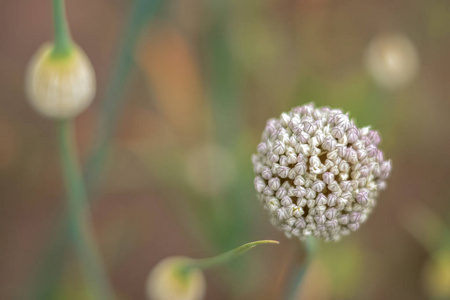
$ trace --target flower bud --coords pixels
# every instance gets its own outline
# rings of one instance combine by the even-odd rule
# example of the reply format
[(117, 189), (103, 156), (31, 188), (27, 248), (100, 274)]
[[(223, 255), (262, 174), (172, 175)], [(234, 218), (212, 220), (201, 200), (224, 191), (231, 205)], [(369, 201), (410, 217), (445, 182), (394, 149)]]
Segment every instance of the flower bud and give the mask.
[(366, 67), (368, 71), (380, 86), (387, 89), (396, 89), (404, 87), (413, 81), (417, 75), (419, 67), (419, 57), (416, 48), (409, 38), (401, 34), (388, 33), (376, 36), (370, 43), (366, 51), (365, 60)]
[(450, 250), (445, 248), (441, 248), (432, 253), (431, 257), (426, 263), (425, 267), (423, 271), (424, 286), (425, 290), (430, 298), (435, 299), (450, 299)]
[(44, 44), (33, 57), (28, 67), (26, 78), (26, 90), (28, 98), (32, 105), (38, 112), (47, 117), (58, 119), (69, 119), (75, 117), (90, 105), (94, 98), (96, 86), (94, 70), (89, 60), (83, 51), (75, 45), (72, 50), (67, 56), (57, 57), (52, 54), (53, 44)]
[(184, 257), (169, 257), (158, 263), (153, 269), (148, 278), (146, 287), (147, 297), (152, 300), (199, 300), (204, 298), (206, 288), (205, 279), (203, 273), (200, 269), (194, 268), (185, 269), (188, 267), (187, 263), (189, 259)]

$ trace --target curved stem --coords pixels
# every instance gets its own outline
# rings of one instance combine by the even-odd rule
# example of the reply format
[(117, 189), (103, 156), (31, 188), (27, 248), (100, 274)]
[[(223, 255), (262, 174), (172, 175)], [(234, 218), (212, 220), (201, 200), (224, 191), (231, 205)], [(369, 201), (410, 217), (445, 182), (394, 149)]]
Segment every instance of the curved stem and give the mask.
[(72, 47), (72, 41), (66, 17), (65, 10), (65, 5), (64, 0), (53, 0), (53, 9), (54, 31), (54, 48), (52, 53), (53, 57), (64, 57), (70, 54)]
[(279, 242), (274, 240), (259, 240), (261, 241), (256, 241), (244, 244), (234, 249), (214, 257), (202, 259), (190, 259), (186, 265), (185, 272), (189, 272), (189, 270), (194, 268), (201, 269), (205, 269), (222, 264), (237, 257), (251, 249), (259, 245), (264, 244), (279, 244)]
[(298, 300), (298, 296), (302, 282), (310, 264), (314, 256), (316, 247), (315, 241), (313, 237), (308, 237), (305, 242), (305, 246), (306, 254), (305, 261), (301, 264), (300, 269), (293, 272), (293, 276), (290, 283), (289, 288), (286, 299), (289, 300)]
[(67, 193), (69, 222), (71, 234), (82, 263), (86, 278), (91, 285), (95, 295), (95, 299), (114, 299), (114, 295), (106, 274), (101, 263), (101, 258), (98, 251), (93, 234), (90, 212), (85, 189), (79, 166), (75, 140), (71, 121), (61, 121), (59, 128), (60, 155)]

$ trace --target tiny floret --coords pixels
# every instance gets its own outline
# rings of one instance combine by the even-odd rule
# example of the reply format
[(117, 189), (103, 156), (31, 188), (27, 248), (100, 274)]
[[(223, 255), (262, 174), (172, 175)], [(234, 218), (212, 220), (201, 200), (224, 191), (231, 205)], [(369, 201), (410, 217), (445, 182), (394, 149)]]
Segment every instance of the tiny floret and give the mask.
[(379, 191), (386, 187), (386, 182), (391, 170), (391, 161), (385, 160), (383, 152), (377, 147), (381, 140), (377, 132), (367, 127), (359, 129), (348, 115), (338, 109), (322, 108), (315, 108), (313, 104), (293, 108), (290, 112), (282, 114), (279, 119), (269, 119), (262, 135), (262, 140), (252, 158), (255, 175), (255, 187), (259, 199), (269, 213), (272, 223), (289, 237), (296, 237), (303, 240), (310, 235), (328, 241), (336, 241), (353, 231), (357, 230), (371, 212), (376, 203)]
[(26, 90), (28, 98), (31, 104), (38, 112), (47, 117), (58, 119), (69, 119), (75, 117), (89, 106), (93, 100), (96, 87), (94, 71), (92, 66), (89, 60), (83, 51), (78, 47), (74, 46), (71, 52), (66, 56), (60, 57), (52, 55), (53, 44), (44, 44), (37, 52), (32, 59), (28, 67), (26, 78)]

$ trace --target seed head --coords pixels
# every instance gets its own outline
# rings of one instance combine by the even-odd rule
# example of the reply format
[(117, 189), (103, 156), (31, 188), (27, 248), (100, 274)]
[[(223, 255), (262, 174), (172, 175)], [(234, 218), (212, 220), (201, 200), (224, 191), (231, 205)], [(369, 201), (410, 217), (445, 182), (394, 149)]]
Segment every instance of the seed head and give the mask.
[(252, 156), (253, 165), (256, 176), (254, 182), (258, 197), (270, 215), (272, 223), (290, 237), (294, 236), (302, 240), (311, 235), (327, 241), (335, 241), (359, 228), (360, 224), (365, 221), (375, 205), (379, 190), (386, 188), (385, 180), (389, 175), (392, 166), (389, 160), (384, 160), (383, 153), (377, 148), (380, 141), (379, 134), (368, 127), (358, 129), (353, 121), (339, 109), (315, 108), (313, 104), (293, 108), (290, 112), (282, 114), (279, 119), (269, 119), (262, 135), (262, 141), (257, 147), (257, 153)]
[(30, 102), (37, 111), (47, 117), (58, 119), (67, 119), (75, 117), (90, 105), (94, 97), (96, 87), (94, 70), (89, 60), (83, 51), (78, 47), (74, 46), (71, 52), (67, 56), (61, 57), (56, 57), (52, 56), (53, 44), (44, 44), (37, 52), (32, 59), (28, 68), (26, 80), (26, 91)]

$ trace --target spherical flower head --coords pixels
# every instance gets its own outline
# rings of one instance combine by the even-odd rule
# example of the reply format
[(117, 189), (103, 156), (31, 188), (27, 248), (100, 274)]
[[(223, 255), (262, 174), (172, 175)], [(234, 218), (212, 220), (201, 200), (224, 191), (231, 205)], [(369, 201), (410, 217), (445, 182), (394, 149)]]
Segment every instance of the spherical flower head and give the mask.
[(156, 265), (148, 277), (146, 289), (149, 299), (154, 300), (200, 300), (204, 298), (206, 287), (205, 279), (202, 270), (191, 268), (186, 271), (186, 267), (189, 259), (185, 257), (170, 257), (163, 260)]
[(313, 104), (294, 108), (287, 113), (282, 113), (279, 119), (269, 119), (262, 135), (262, 141), (257, 147), (257, 153), (252, 156), (253, 165), (256, 176), (254, 182), (258, 197), (269, 213), (272, 223), (285, 233), (287, 237), (296, 237), (303, 240), (310, 235), (328, 241), (335, 241), (359, 228), (360, 224), (365, 221), (375, 205), (379, 191), (386, 187), (385, 179), (389, 176), (391, 165), (390, 160), (385, 160), (382, 152), (378, 147), (380, 140), (379, 132), (364, 128), (358, 128), (348, 116), (338, 109), (322, 108), (315, 108)]
[(44, 44), (33, 57), (28, 68), (26, 78), (26, 90), (29, 101), (36, 110), (44, 116), (56, 119), (69, 119), (75, 117), (89, 106), (93, 100), (96, 87), (94, 70), (89, 60), (83, 51), (78, 46), (73, 46), (72, 50), (66, 55), (62, 56), (53, 55), (53, 44)]

